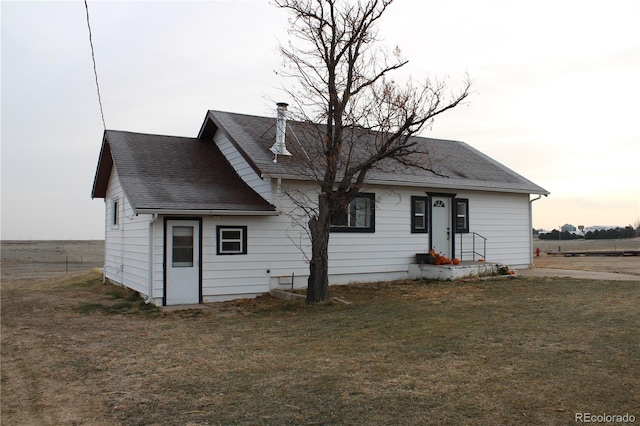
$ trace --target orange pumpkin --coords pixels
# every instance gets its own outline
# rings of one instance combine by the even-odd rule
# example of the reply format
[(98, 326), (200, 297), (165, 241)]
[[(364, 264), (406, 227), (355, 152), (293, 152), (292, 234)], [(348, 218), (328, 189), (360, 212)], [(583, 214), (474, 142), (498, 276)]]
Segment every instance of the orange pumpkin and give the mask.
[(459, 265), (460, 261), (460, 259), (456, 258), (453, 259), (453, 264), (455, 265)]

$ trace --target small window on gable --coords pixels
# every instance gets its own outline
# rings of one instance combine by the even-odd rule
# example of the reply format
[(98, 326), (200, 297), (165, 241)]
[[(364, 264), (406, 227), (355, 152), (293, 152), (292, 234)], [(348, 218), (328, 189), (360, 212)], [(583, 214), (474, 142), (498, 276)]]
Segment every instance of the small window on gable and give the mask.
[(469, 233), (469, 199), (455, 198), (455, 233)]
[(428, 197), (412, 196), (411, 199), (411, 233), (428, 233)]
[(116, 198), (112, 200), (111, 205), (111, 226), (116, 228), (119, 224), (119, 200), (120, 199)]
[(331, 232), (375, 232), (375, 194), (371, 193), (361, 193), (349, 203), (347, 210), (336, 218), (332, 223)]
[(217, 226), (217, 255), (228, 255), (247, 254), (247, 226)]

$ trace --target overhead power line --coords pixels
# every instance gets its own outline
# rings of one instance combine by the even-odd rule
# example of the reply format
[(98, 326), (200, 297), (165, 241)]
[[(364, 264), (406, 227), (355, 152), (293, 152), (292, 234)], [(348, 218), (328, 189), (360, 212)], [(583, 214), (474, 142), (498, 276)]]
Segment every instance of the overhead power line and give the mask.
[(98, 78), (94, 47), (93, 45), (91, 28), (89, 16), (89, 11), (88, 7), (87, 0), (84, 0), (85, 7), (86, 11), (86, 17), (88, 29), (90, 46), (91, 48), (91, 53), (93, 64), (94, 73), (100, 112), (104, 129), (106, 131), (106, 125), (103, 108)]

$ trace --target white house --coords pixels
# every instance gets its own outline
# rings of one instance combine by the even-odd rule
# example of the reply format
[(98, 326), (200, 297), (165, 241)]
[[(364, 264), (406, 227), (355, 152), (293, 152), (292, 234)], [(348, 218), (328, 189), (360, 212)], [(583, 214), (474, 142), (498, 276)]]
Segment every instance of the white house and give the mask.
[[(105, 130), (91, 197), (105, 199), (105, 276), (138, 292), (157, 305), (187, 304), (255, 296), (279, 287), (306, 287), (310, 245), (298, 201), (303, 197), (313, 201), (318, 190), (312, 179), (314, 157), (311, 129), (319, 129), (307, 123), (284, 121), (285, 105), (280, 105), (277, 119), (209, 110), (197, 138), (188, 138)], [(532, 256), (532, 201), (549, 192), (462, 142), (422, 138), (415, 138), (431, 168), (437, 172), (384, 164), (369, 173), (366, 190), (350, 204), (348, 213), (335, 224), (330, 240), (330, 284), (408, 278), (416, 254), (433, 249), (450, 257), (473, 261), (481, 258), (515, 267), (529, 266)]]

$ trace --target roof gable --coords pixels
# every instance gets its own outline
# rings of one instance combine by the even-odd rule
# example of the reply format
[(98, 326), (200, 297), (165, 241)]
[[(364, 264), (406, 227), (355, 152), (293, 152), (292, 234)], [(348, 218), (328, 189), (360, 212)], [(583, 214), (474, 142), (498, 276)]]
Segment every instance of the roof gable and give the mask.
[(117, 168), (119, 179), (125, 193), (136, 212), (192, 210), (215, 212), (222, 214), (226, 211), (263, 213), (274, 212), (275, 208), (254, 191), (238, 176), (214, 143), (196, 139), (108, 130), (105, 134), (98, 167), (91, 197), (104, 198), (109, 174), (114, 164)]
[(110, 146), (106, 140), (106, 131), (103, 139), (96, 172), (92, 189), (91, 198), (105, 198), (110, 174), (113, 167), (113, 161), (110, 150)]

